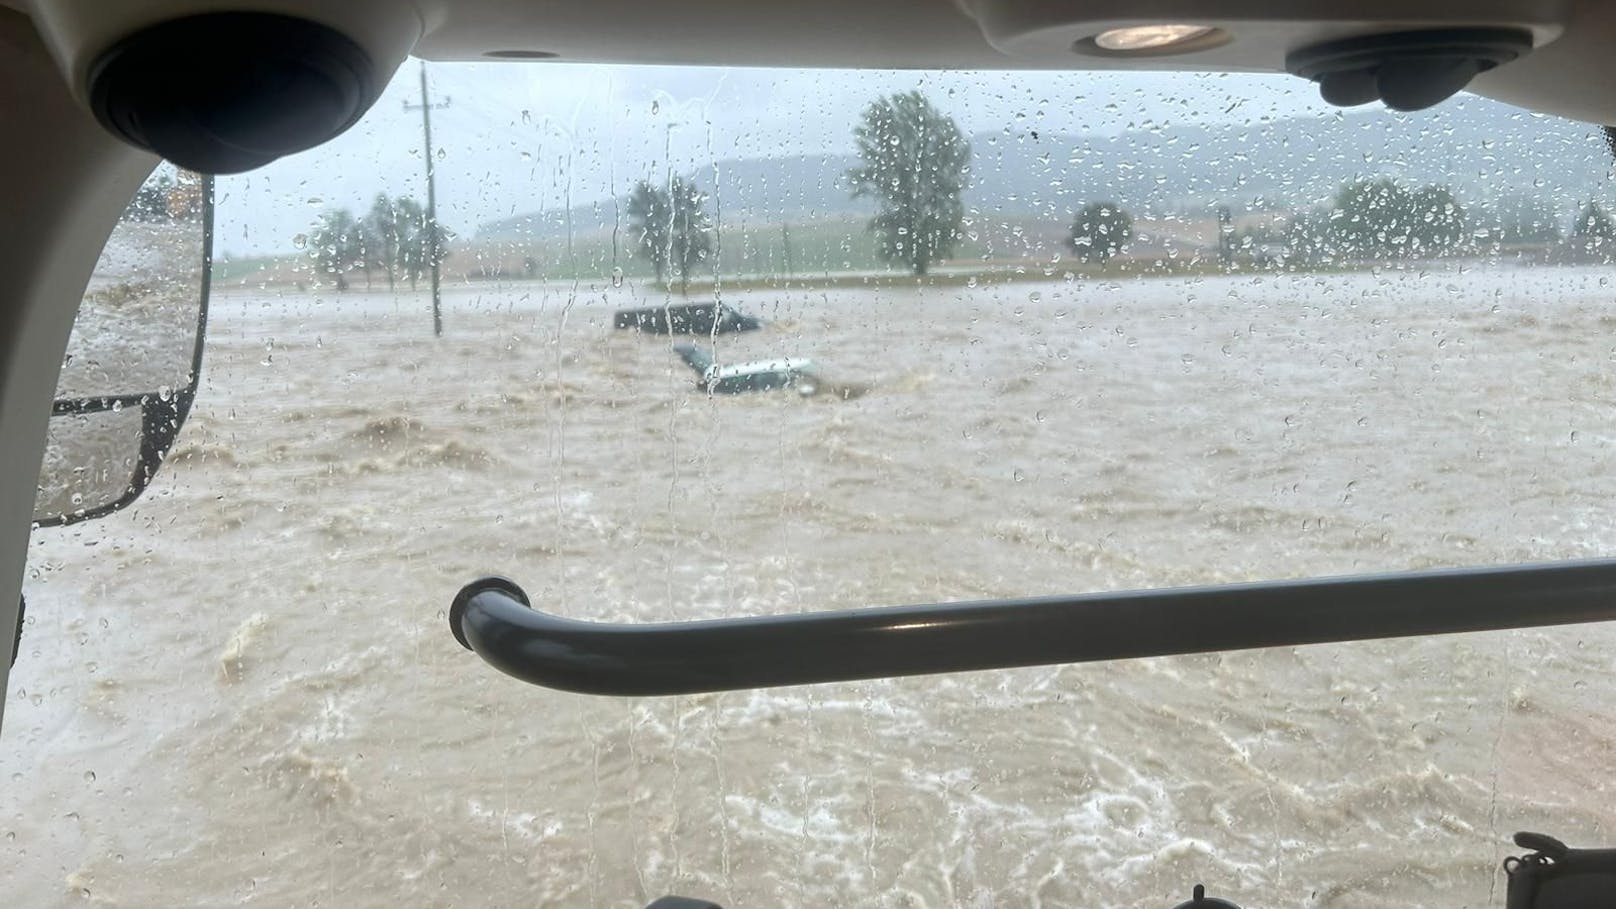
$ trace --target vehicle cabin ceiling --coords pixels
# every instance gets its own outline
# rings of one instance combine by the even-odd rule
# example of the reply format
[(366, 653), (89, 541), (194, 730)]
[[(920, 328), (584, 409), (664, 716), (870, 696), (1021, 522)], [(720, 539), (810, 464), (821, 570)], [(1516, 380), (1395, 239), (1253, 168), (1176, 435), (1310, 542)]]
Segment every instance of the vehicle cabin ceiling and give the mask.
[[(372, 53), (386, 78), (407, 53), (441, 62), (524, 56), (573, 62), (750, 66), (987, 69), (1116, 69), (1283, 72), (1287, 53), (1325, 41), (1371, 33), (1450, 27), (1513, 27), (1531, 32), (1536, 50), (1473, 81), (1472, 91), (1521, 106), (1602, 125), (1616, 122), (1616, 56), (1608, 52), (1616, 32), (1616, 4), (1601, 0), (1254, 0), (820, 0), (788, 3), (765, 0), (593, 0), (587, 3), (541, 0), (263, 0), (244, 3), (207, 0), (0, 0), (31, 13), (81, 98), (88, 65), (111, 43), (139, 27), (199, 12), (249, 10), (301, 16), (339, 29)], [(1075, 53), (1073, 43), (1112, 26), (1183, 20), (1225, 28), (1233, 38), (1224, 45), (1181, 55), (1123, 58)]]

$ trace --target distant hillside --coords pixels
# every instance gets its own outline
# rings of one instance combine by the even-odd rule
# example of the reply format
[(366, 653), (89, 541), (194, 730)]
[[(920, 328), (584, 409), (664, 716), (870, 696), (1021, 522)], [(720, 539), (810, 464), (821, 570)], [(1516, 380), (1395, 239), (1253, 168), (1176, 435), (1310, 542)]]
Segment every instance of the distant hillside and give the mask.
[(1322, 118), (1281, 119), (1238, 126), (1163, 128), (1107, 137), (1036, 136), (1032, 133), (975, 138), (973, 204), (998, 210), (1060, 217), (1082, 202), (1098, 198), (1115, 199), (1127, 207), (1154, 214), (1203, 212), (1222, 204), (1251, 209), (1302, 210), (1327, 202), (1343, 182), (1364, 176), (1391, 176), (1409, 184), (1451, 185), (1463, 204), (1484, 205), (1515, 196), (1543, 196), (1557, 208), (1568, 209), (1604, 192), (1610, 159), (1602, 137), (1594, 127), (1530, 114), (1496, 102), (1467, 97), (1461, 104), (1416, 116), (1370, 111)]
[[(1144, 127), (1115, 136), (1072, 136), (1011, 129), (971, 137), (974, 161), (966, 203), (978, 217), (1064, 221), (1087, 200), (1112, 199), (1145, 216), (1203, 215), (1220, 204), (1250, 210), (1288, 211), (1311, 208), (1328, 200), (1342, 182), (1361, 176), (1392, 176), (1411, 184), (1437, 183), (1452, 186), (1464, 205), (1485, 207), (1503, 199), (1538, 195), (1569, 217), (1579, 202), (1603, 196), (1611, 161), (1595, 127), (1543, 117), (1484, 99), (1466, 98), (1437, 110), (1410, 116), (1375, 110), (1316, 118), (1256, 119), (1246, 125)], [(851, 155), (807, 155), (723, 160), (689, 175), (711, 193), (722, 226), (737, 227), (867, 217), (875, 208), (869, 200), (851, 200), (844, 174), (857, 162)], [(599, 234), (627, 224), (618, 202), (607, 200), (563, 210), (525, 214), (480, 224), (476, 239), (503, 243), (550, 239), (571, 232), (575, 236)]]
[[(831, 219), (874, 212), (869, 200), (852, 200), (845, 178), (846, 172), (857, 163), (855, 157), (839, 155), (806, 155), (794, 157), (727, 159), (688, 175), (713, 197), (710, 205), (725, 221), (769, 223)], [(622, 200), (607, 200), (560, 210), (523, 214), (483, 223), (477, 227), (478, 240), (509, 241), (526, 237), (545, 238), (567, 231), (569, 214), (572, 232), (580, 235), (610, 230), (620, 217), (625, 224), (628, 216), (620, 211)]]

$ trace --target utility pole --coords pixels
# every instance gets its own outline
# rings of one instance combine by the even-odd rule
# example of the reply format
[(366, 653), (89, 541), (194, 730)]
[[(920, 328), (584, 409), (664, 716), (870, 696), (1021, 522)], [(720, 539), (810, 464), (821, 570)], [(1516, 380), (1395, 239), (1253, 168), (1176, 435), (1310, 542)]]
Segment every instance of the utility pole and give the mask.
[(441, 336), (442, 330), (440, 287), (440, 269), (441, 237), (435, 209), (435, 157), (432, 150), (430, 110), (448, 108), (451, 100), (447, 95), (439, 105), (431, 103), (429, 97), (426, 64), (423, 59), (420, 69), (421, 103), (417, 106), (404, 101), (404, 108), (407, 112), (417, 110), (422, 111), (427, 189), (426, 224), (428, 251), (430, 258), (434, 336)]
[(1235, 238), (1231, 211), (1228, 206), (1224, 205), (1219, 207), (1217, 211), (1218, 223), (1218, 254), (1221, 267), (1227, 270), (1233, 266), (1235, 249), (1234, 242)]
[[(662, 253), (664, 266), (668, 271), (668, 276), (663, 285), (663, 292), (672, 295), (671, 273), (674, 268), (673, 254), (677, 207), (675, 203), (673, 190), (675, 177), (671, 156), (671, 135), (674, 128), (683, 124), (670, 120), (665, 123), (664, 164), (667, 170), (667, 180), (665, 186), (667, 205), (667, 219), (666, 240)], [(679, 271), (683, 274), (682, 263), (679, 263)], [(685, 285), (688, 285), (688, 276), (684, 276)]]

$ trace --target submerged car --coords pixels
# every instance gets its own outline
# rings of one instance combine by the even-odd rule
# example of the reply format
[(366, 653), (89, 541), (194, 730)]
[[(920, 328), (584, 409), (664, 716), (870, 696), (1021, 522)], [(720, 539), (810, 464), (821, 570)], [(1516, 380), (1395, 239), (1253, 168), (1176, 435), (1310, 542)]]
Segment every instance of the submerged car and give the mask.
[(619, 310), (614, 315), (614, 327), (618, 329), (631, 329), (657, 335), (678, 334), (708, 335), (759, 330), (763, 323), (754, 317), (739, 312), (724, 303), (675, 304)]
[(712, 394), (734, 394), (757, 391), (792, 389), (803, 395), (810, 395), (818, 391), (817, 369), (811, 359), (786, 357), (726, 364), (717, 364), (712, 354), (692, 344), (677, 344), (673, 349), (697, 374), (697, 388)]

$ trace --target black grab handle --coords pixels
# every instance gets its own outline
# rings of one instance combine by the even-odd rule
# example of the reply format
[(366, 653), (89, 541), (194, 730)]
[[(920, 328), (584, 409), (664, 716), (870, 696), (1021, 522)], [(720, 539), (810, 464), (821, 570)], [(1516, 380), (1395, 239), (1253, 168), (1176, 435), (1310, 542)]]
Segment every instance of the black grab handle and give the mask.
[(838, 611), (676, 623), (604, 624), (561, 618), (535, 610), (517, 584), (497, 576), (476, 581), (461, 589), (448, 614), (455, 638), (498, 669), (532, 684), (582, 693), (637, 696), (683, 694), (900, 676), (1616, 620), (1616, 560), (1498, 568), (1430, 571), (1336, 578)]

